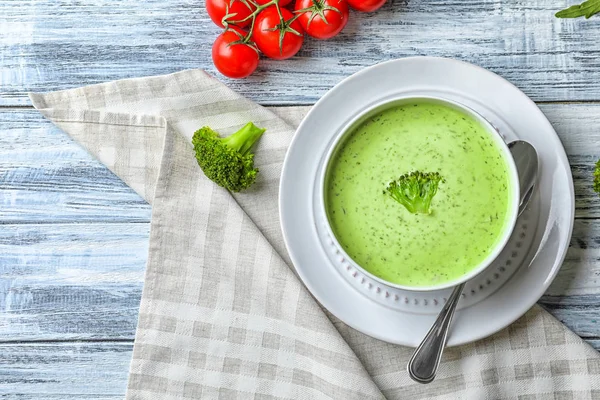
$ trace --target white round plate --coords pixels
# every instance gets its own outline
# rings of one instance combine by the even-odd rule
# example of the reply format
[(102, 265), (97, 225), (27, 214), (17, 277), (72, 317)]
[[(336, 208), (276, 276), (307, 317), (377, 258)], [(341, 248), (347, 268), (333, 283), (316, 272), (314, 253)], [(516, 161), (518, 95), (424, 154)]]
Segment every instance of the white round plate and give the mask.
[(338, 318), (350, 326), (364, 333), (387, 342), (410, 346), (417, 346), (430, 327), (450, 291), (425, 292), (394, 291), (374, 281), (344, 260), (327, 236), (324, 217), (319, 214), (316, 182), (325, 155), (333, 140), (352, 119), (375, 103), (407, 96), (429, 96), (446, 98), (466, 105), (479, 113), (494, 125), (507, 142), (518, 139), (532, 143), (538, 151), (540, 168), (537, 191), (528, 210), (520, 217), (508, 247), (492, 266), (468, 283), (455, 318), (448, 342), (450, 346), (468, 343), (488, 336), (509, 325), (521, 316), (541, 297), (556, 275), (565, 257), (573, 227), (574, 209), (574, 188), (567, 158), (556, 132), (543, 114), (527, 96), (509, 82), (489, 71), (467, 63), (443, 58), (416, 57), (390, 61), (367, 68), (342, 81), (319, 100), (300, 125), (287, 153), (283, 168), (279, 196), (280, 216), (285, 243), (300, 278), (319, 302)]

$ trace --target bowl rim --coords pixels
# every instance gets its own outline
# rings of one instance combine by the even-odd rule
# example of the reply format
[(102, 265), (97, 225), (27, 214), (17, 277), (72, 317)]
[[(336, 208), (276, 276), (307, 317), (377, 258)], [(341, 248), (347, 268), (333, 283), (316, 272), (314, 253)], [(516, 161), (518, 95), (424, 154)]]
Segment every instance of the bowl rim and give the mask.
[[(440, 96), (410, 94), (412, 95), (401, 95), (384, 99), (364, 109), (342, 127), (336, 134), (335, 138), (330, 144), (324, 157), (321, 169), (318, 176), (319, 200), (319, 206), (323, 212), (325, 230), (342, 256), (355, 268), (382, 285), (402, 290), (422, 292), (436, 291), (455, 287), (474, 278), (490, 266), (506, 246), (516, 225), (520, 200), (520, 188), (517, 168), (508, 145), (494, 126), (478, 112), (460, 102)], [(366, 270), (351, 257), (340, 244), (332, 228), (328, 217), (325, 201), (327, 174), (332, 157), (343, 139), (358, 125), (375, 113), (399, 105), (417, 101), (426, 101), (440, 103), (465, 113), (479, 122), (498, 145), (508, 166), (512, 192), (512, 199), (510, 211), (510, 218), (506, 224), (501, 239), (497, 243), (493, 250), (478, 266), (459, 278), (438, 285), (424, 286), (407, 286), (387, 281)]]

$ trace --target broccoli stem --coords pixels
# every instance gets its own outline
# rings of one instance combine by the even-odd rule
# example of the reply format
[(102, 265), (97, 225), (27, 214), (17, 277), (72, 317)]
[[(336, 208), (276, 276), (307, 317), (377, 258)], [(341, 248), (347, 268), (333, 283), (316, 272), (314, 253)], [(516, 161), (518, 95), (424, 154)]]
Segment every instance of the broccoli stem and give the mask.
[(222, 139), (224, 144), (238, 152), (244, 155), (251, 149), (255, 142), (259, 139), (266, 129), (256, 127), (252, 122), (249, 122), (239, 130), (231, 135), (227, 137)]

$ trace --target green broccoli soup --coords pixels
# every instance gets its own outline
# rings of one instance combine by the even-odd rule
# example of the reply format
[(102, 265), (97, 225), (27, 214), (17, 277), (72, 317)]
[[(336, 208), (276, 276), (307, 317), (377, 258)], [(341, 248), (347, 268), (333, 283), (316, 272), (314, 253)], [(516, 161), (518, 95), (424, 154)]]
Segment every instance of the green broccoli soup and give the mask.
[(481, 123), (466, 113), (439, 102), (421, 100), (389, 108), (374, 115), (346, 135), (329, 162), (325, 186), (325, 204), (331, 227), (336, 237), (349, 256), (365, 270), (388, 282), (414, 287), (432, 286), (455, 280), (477, 267), (494, 249), (508, 228), (512, 213), (512, 184), (509, 166), (499, 145)]

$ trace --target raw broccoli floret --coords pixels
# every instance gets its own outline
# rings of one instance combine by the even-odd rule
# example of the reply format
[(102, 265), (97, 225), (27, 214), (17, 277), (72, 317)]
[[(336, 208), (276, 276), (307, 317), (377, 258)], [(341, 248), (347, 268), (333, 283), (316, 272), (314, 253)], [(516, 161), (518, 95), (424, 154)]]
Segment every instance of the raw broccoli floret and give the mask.
[(397, 179), (391, 182), (383, 193), (388, 195), (401, 204), (410, 212), (414, 214), (418, 213), (431, 214), (431, 203), (433, 198), (437, 192), (439, 184), (443, 179), (438, 172), (431, 172), (425, 173), (417, 171), (401, 176)]
[(216, 183), (232, 192), (237, 192), (246, 189), (254, 183), (259, 169), (254, 168), (254, 154), (249, 151), (253, 145), (266, 130), (256, 127), (251, 121), (237, 132), (225, 138), (220, 137), (217, 132), (208, 127), (203, 127), (194, 133), (192, 140), (198, 163), (206, 176)]

